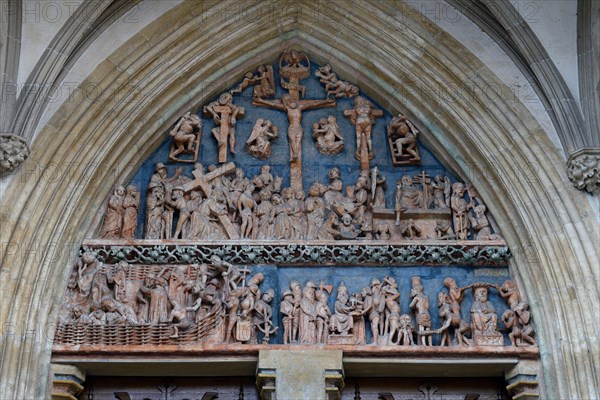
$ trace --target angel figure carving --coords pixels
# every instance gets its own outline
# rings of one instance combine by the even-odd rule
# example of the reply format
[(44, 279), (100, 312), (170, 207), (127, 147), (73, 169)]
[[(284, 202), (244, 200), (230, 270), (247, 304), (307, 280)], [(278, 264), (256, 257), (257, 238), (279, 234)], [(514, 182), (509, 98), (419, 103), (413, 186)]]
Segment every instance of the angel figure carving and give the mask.
[(249, 154), (260, 159), (265, 159), (269, 157), (272, 152), (270, 143), (278, 138), (278, 127), (272, 125), (272, 121), (261, 118), (258, 118), (256, 122), (249, 138), (246, 142), (246, 149)]
[(326, 118), (322, 118), (317, 122), (312, 125), (313, 135), (317, 142), (316, 145), (320, 153), (331, 155), (340, 153), (344, 147), (343, 137), (338, 126), (335, 116), (331, 115)]

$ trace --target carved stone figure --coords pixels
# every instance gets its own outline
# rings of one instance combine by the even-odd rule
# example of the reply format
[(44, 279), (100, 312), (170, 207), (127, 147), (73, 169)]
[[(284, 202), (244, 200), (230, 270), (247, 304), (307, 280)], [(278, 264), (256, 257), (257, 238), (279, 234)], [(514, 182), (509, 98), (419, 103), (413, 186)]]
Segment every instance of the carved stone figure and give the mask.
[(312, 281), (308, 281), (305, 286), (302, 292), (302, 298), (300, 302), (299, 329), (299, 336), (298, 341), (302, 344), (312, 344), (316, 343), (316, 305), (315, 290), (317, 287)]
[(489, 221), (485, 214), (486, 212), (486, 206), (482, 204), (473, 207), (474, 216), (469, 218), (474, 231), (474, 240), (497, 240), (502, 238), (499, 234), (492, 233)]
[(254, 211), (257, 206), (256, 202), (252, 196), (252, 192), (254, 191), (254, 186), (251, 184), (247, 184), (245, 191), (239, 197), (237, 204), (237, 206), (241, 219), (240, 236), (243, 238), (251, 238), (255, 237), (256, 226), (256, 222), (254, 219)]
[(534, 330), (531, 324), (531, 315), (528, 303), (519, 303), (515, 308), (515, 310), (506, 310), (502, 317), (503, 322), (507, 329), (510, 329), (509, 338), (513, 346), (535, 345), (536, 343), (535, 339), (533, 338)]
[(122, 236), (124, 210), (125, 188), (119, 184), (114, 190), (108, 202), (106, 213), (100, 235), (101, 238), (112, 239), (121, 238)]
[(317, 301), (315, 306), (316, 322), (316, 343), (326, 343), (327, 333), (329, 326), (331, 315), (328, 303), (328, 296), (326, 290), (318, 290), (316, 293)]
[(303, 291), (298, 281), (291, 281), (290, 286), (293, 297), (293, 306), (294, 304), (292, 327), (292, 342), (297, 342), (299, 337), (300, 331), (300, 322), (302, 313), (301, 304), (303, 296)]
[(248, 153), (257, 158), (262, 159), (268, 158), (271, 154), (271, 142), (278, 138), (278, 128), (272, 125), (271, 121), (262, 118), (258, 118), (255, 124), (252, 132), (249, 138), (246, 142), (246, 149)]
[(317, 122), (312, 125), (313, 136), (316, 140), (316, 146), (320, 153), (331, 155), (340, 153), (344, 147), (344, 141), (335, 117), (331, 115), (326, 118), (322, 118)]
[(498, 317), (492, 304), (488, 300), (488, 289), (485, 287), (476, 287), (474, 291), (474, 296), (475, 300), (471, 308), (471, 326), (475, 343), (479, 345), (503, 345), (503, 340), (502, 335), (498, 333), (497, 324)]
[(218, 101), (213, 102), (204, 107), (204, 115), (212, 117), (216, 127), (212, 129), (213, 136), (217, 139), (218, 145), (218, 159), (221, 164), (227, 162), (227, 142), (229, 139), (229, 152), (235, 155), (235, 128), (237, 119), (244, 116), (244, 108), (236, 106), (230, 93), (223, 93), (220, 97)]
[(145, 239), (170, 239), (173, 219), (173, 209), (167, 204), (166, 200), (171, 201), (172, 183), (178, 179), (183, 169), (179, 167), (172, 177), (168, 177), (167, 170), (163, 163), (157, 163), (155, 169), (155, 173), (151, 178), (148, 189), (148, 193), (146, 207), (146, 230)]
[(402, 212), (410, 209), (421, 208), (423, 203), (423, 191), (415, 187), (413, 178), (408, 175), (403, 175), (401, 180), (397, 181), (395, 199), (396, 225), (400, 225), (401, 215)]
[(246, 73), (241, 83), (235, 88), (230, 91), (231, 94), (240, 94), (243, 90), (251, 85), (255, 85), (253, 96), (255, 98), (270, 97), (275, 94), (275, 85), (272, 65), (262, 65), (258, 67), (257, 76), (256, 76), (251, 72)]
[(269, 303), (273, 300), (274, 294), (273, 289), (268, 289), (263, 295), (261, 299), (257, 300), (254, 309), (254, 325), (259, 331), (263, 333), (263, 344), (269, 344), (270, 336), (276, 332), (279, 329), (272, 324), (272, 309)]
[(438, 315), (444, 322), (442, 326), (439, 330), (442, 334), (442, 341), (441, 345), (450, 344), (448, 329), (454, 329), (455, 341), (460, 346), (465, 345), (470, 346), (471, 342), (463, 335), (469, 330), (469, 326), (462, 318), (460, 309), (464, 294), (464, 288), (458, 287), (455, 280), (450, 277), (444, 278), (444, 285), (448, 290), (448, 295), (442, 292), (438, 296)]
[[(412, 300), (409, 307), (414, 313), (418, 331), (420, 332), (430, 330), (432, 326), (432, 321), (429, 312), (429, 297), (422, 293), (424, 289), (420, 277), (412, 277), (412, 283), (411, 296)], [(432, 346), (432, 339), (431, 334), (427, 336), (420, 336), (419, 340), (420, 344)]]
[[(182, 162), (186, 162), (193, 163), (197, 161), (200, 144), (201, 130), (202, 122), (198, 115), (187, 112), (177, 123), (173, 129), (169, 133), (173, 138), (173, 142), (170, 149), (169, 156), (169, 161)], [(178, 156), (181, 154), (192, 154), (193, 158), (183, 159)]]
[(285, 291), (282, 295), (282, 299), (280, 303), (280, 314), (282, 315), (283, 335), (283, 343), (288, 344), (293, 342), (292, 332), (292, 326), (294, 318), (294, 304), (293, 295), (291, 291)]
[(258, 69), (257, 85), (254, 87), (253, 98), (266, 98), (271, 97), (275, 95), (275, 83), (273, 69), (272, 65), (261, 65)]
[(377, 167), (371, 168), (371, 194), (372, 208), (377, 209), (386, 209), (385, 194), (386, 178)]
[(348, 290), (342, 281), (337, 290), (337, 298), (334, 307), (334, 314), (331, 316), (329, 328), (331, 332), (339, 334), (343, 336), (347, 335), (351, 332), (353, 332), (353, 318), (352, 314), (356, 307), (349, 303), (349, 299)]
[(343, 240), (347, 240), (356, 239), (362, 232), (360, 228), (355, 224), (353, 222), (352, 216), (346, 213), (342, 215), (341, 220), (342, 224), (339, 225), (339, 234), (337, 239)]
[(387, 130), (388, 139), (392, 156), (392, 161), (394, 165), (418, 164), (420, 162), (420, 158), (417, 146), (417, 137), (419, 132), (406, 116), (400, 113), (392, 119), (388, 125)]
[(123, 201), (123, 209), (124, 207), (123, 217), (122, 238), (127, 239), (133, 239), (135, 234), (140, 199), (140, 195), (136, 187), (131, 185), (127, 187), (126, 194)]
[(433, 191), (434, 204), (434, 208), (439, 209), (445, 209), (450, 207), (451, 184), (449, 179), (447, 176), (443, 177), (437, 174), (431, 184)]
[(459, 346), (470, 346), (471, 342), (465, 337), (465, 333), (469, 331), (469, 326), (460, 316), (460, 314), (454, 312), (450, 296), (443, 292), (438, 293), (438, 313), (440, 320), (444, 321), (441, 327), (436, 332), (441, 333), (441, 339), (440, 346), (451, 345), (450, 334), (450, 329), (454, 329), (454, 342)]
[(385, 223), (379, 223), (375, 228), (375, 238), (378, 240), (389, 240), (390, 238), (391, 228), (389, 224)]
[(150, 299), (148, 322), (154, 325), (161, 323), (165, 323), (169, 321), (169, 314), (168, 310), (169, 304), (168, 296), (166, 288), (167, 284), (166, 280), (153, 274), (148, 274), (143, 285), (140, 287), (140, 291)]
[(399, 319), (400, 321), (399, 330), (399, 337), (398, 344), (404, 346), (410, 346), (414, 345), (414, 341), (413, 337), (414, 333), (414, 328), (410, 316), (406, 314), (402, 314)]
[(400, 309), (399, 303), (400, 293), (398, 290), (398, 285), (394, 277), (386, 276), (383, 281), (385, 284), (382, 288), (381, 292), (385, 301), (383, 331), (380, 331), (380, 334), (387, 336), (388, 342), (392, 341), (395, 332), (398, 332)]
[(466, 240), (470, 233), (470, 221), (468, 217), (468, 210), (469, 206), (465, 199), (463, 198), (465, 189), (463, 183), (454, 183), (452, 186), (452, 195), (450, 201), (450, 205), (453, 215), (454, 230), (458, 240)]
[(410, 240), (414, 240), (421, 236), (421, 230), (415, 223), (413, 219), (410, 219), (405, 222), (404, 227), (403, 227), (401, 232), (403, 237)]
[(260, 202), (256, 208), (256, 218), (258, 219), (257, 234), (257, 239), (269, 239), (273, 237), (273, 225), (271, 219), (271, 215), (273, 207), (271, 200), (271, 193), (268, 189), (264, 188), (259, 192)]
[(325, 212), (324, 200), (320, 197), (320, 193), (318, 185), (314, 184), (309, 188), (309, 196), (305, 201), (305, 206), (307, 223), (306, 236), (307, 241), (315, 239), (319, 230), (323, 224)]
[(361, 161), (361, 170), (369, 170), (368, 162), (374, 157), (371, 135), (373, 126), (375, 122), (375, 118), (383, 117), (383, 110), (374, 109), (370, 102), (361, 96), (357, 96), (354, 101), (354, 109), (344, 110), (344, 116), (348, 117), (356, 130), (356, 151), (355, 155), (356, 159)]
[(179, 215), (174, 237), (175, 239), (187, 237), (189, 229), (188, 224), (191, 214), (188, 208), (187, 202), (184, 197), (184, 190), (180, 187), (175, 187), (172, 192), (172, 200), (166, 200), (166, 204), (167, 204), (172, 208), (178, 211)]
[(386, 300), (381, 291), (381, 283), (378, 279), (374, 278), (371, 283), (372, 305), (369, 312), (369, 318), (373, 339), (373, 344), (377, 345), (379, 341), (379, 336), (384, 334), (384, 313), (386, 304)]
[(356, 97), (359, 93), (359, 88), (345, 81), (339, 80), (329, 64), (325, 64), (318, 69), (315, 74), (320, 80), (321, 83), (325, 85), (325, 89), (328, 97), (334, 97), (339, 98), (346, 97), (351, 98)]
[(436, 221), (435, 231), (436, 235), (436, 239), (447, 240), (452, 239), (456, 238), (455, 237), (454, 233), (450, 224), (444, 221)]

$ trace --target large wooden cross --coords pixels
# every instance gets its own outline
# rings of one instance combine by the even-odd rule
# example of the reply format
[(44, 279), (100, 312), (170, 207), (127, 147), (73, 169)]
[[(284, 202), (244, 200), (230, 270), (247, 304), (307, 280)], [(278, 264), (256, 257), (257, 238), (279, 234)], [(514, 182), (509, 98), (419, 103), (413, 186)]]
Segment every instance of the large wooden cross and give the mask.
[(181, 186), (186, 193), (193, 190), (200, 188), (204, 194), (207, 198), (211, 195), (212, 191), (210, 183), (213, 179), (220, 177), (231, 172), (235, 170), (235, 165), (232, 161), (219, 167), (208, 173), (204, 173), (200, 170), (194, 170), (193, 173), (195, 179)]
[(255, 98), (252, 103), (253, 105), (267, 107), (286, 112), (288, 117), (289, 124), (288, 129), (288, 138), (290, 150), (290, 187), (297, 191), (303, 191), (301, 149), (303, 134), (302, 123), (302, 112), (306, 110), (325, 107), (335, 107), (337, 102), (333, 99), (311, 100), (296, 100), (292, 94), (285, 94), (279, 99), (271, 100), (267, 100), (260, 98)]

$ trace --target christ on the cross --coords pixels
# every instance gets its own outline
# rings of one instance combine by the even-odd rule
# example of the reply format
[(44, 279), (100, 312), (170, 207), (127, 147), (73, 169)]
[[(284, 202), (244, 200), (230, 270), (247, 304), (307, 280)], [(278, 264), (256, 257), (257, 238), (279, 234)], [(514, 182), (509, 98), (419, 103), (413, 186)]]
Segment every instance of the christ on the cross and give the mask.
[(302, 112), (309, 109), (324, 107), (335, 107), (336, 103), (334, 99), (312, 100), (295, 100), (290, 94), (286, 94), (277, 100), (267, 100), (260, 98), (256, 98), (252, 101), (254, 105), (269, 107), (287, 112), (289, 124), (288, 131), (288, 135), (291, 161), (299, 160), (301, 157), (301, 144), (303, 135), (303, 131), (301, 123), (302, 119)]

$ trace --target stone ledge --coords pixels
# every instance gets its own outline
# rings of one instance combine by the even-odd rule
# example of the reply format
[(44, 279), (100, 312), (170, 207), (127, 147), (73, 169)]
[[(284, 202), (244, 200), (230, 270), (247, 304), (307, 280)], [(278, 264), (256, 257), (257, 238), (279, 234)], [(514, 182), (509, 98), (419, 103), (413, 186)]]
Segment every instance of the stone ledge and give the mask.
[(208, 263), (212, 255), (217, 255), (235, 264), (318, 265), (350, 265), (354, 264), (369, 265), (443, 265), (506, 266), (511, 254), (504, 240), (488, 241), (444, 241), (436, 240), (414, 241), (405, 240), (392, 243), (385, 241), (268, 241), (202, 241), (196, 242), (172, 240), (84, 240), (80, 252), (92, 251), (101, 262), (114, 263), (123, 260), (135, 264), (175, 264)]

